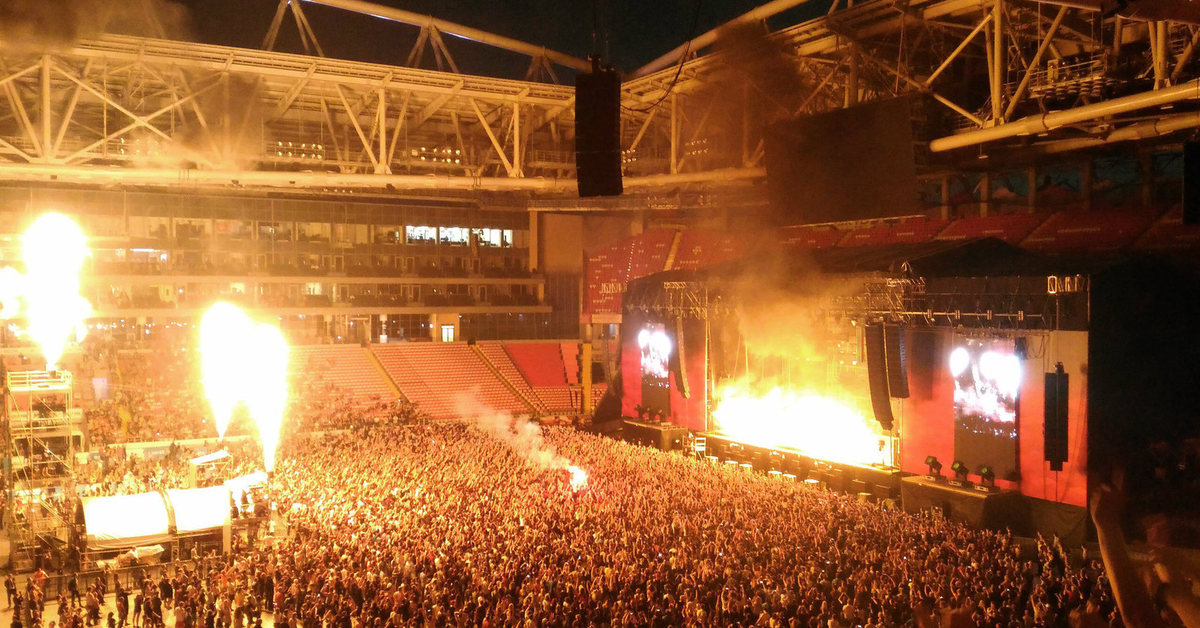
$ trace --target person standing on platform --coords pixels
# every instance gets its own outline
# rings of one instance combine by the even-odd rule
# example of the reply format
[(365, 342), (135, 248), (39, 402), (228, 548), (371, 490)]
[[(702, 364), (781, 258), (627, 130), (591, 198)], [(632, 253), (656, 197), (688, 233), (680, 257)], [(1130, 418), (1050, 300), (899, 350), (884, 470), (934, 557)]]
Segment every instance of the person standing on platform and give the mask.
[(143, 611), (144, 599), (144, 595), (142, 591), (138, 591), (134, 598), (134, 605), (132, 625), (136, 628), (140, 626)]
[(5, 587), (7, 595), (7, 608), (13, 608), (14, 598), (17, 592), (17, 586), (13, 575), (10, 571), (5, 578)]
[(118, 621), (117, 628), (125, 628), (129, 613), (129, 606), (128, 591), (124, 590), (118, 581), (116, 593), (116, 604)]
[(67, 583), (68, 591), (70, 595), (72, 602), (75, 606), (80, 606), (81, 594), (79, 588), (77, 573), (73, 572)]

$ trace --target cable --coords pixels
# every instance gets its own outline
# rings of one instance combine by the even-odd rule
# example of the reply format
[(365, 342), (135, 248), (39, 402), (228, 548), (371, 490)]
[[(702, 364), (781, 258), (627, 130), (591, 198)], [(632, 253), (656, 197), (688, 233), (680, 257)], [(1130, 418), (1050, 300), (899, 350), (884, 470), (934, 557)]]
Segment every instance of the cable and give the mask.
[(644, 108), (633, 108), (622, 106), (622, 108), (633, 112), (644, 113), (651, 111), (662, 103), (667, 97), (673, 93), (681, 73), (682, 68), (691, 51), (692, 40), (696, 37), (702, 3), (701, 0), (696, 0), (696, 6), (691, 27), (690, 32), (687, 38), (687, 43), (677, 65), (676, 71), (669, 86), (662, 96), (655, 103)]

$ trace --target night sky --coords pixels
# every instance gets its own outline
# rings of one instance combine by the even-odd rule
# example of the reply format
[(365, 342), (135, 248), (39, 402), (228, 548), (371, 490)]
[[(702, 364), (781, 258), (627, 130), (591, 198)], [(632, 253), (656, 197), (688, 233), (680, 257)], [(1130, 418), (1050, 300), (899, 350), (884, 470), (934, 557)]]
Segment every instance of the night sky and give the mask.
[[(587, 0), (376, 0), (384, 4), (474, 27), (585, 58), (592, 50), (592, 3)], [(697, 19), (697, 0), (601, 0), (601, 29), (608, 32), (609, 62), (620, 70), (630, 72), (687, 40), (696, 21), (698, 35), (761, 4), (766, 0), (701, 0)], [(399, 65), (403, 64), (418, 33), (418, 28), (306, 3), (304, 9), (327, 56)], [(275, 0), (177, 0), (190, 10), (188, 38), (208, 43), (259, 48), (277, 4)], [(528, 58), (449, 37), (444, 38), (461, 71), (478, 74), (520, 78), (528, 66)], [(825, 13), (830, 0), (813, 0), (770, 20), (774, 29)], [(294, 22), (288, 14), (275, 49), (291, 52), (301, 52)], [(432, 54), (427, 51), (424, 67), (434, 68)], [(556, 68), (563, 80), (565, 70)]]

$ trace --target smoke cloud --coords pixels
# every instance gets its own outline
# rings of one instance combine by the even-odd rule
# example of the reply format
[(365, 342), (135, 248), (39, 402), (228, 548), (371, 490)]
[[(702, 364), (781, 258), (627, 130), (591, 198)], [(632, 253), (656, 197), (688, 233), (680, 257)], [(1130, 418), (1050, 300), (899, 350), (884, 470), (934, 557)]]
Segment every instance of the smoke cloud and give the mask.
[(847, 322), (831, 314), (830, 310), (837, 300), (859, 292), (862, 288), (861, 282), (842, 277), (834, 278), (823, 275), (813, 262), (792, 254), (777, 256), (771, 255), (755, 257), (738, 276), (724, 284), (721, 288), (738, 304), (738, 327), (747, 352), (759, 358), (769, 357), (795, 361), (824, 360), (831, 355), (834, 344), (845, 337)]
[(468, 395), (456, 400), (456, 412), (486, 434), (503, 442), (515, 452), (537, 467), (550, 470), (559, 469), (569, 470), (572, 465), (568, 459), (556, 453), (553, 447), (545, 443), (540, 426), (532, 422), (526, 417), (499, 412), (483, 405)]
[(190, 23), (188, 11), (183, 5), (167, 0), (4, 0), (0, 5), (0, 38), (7, 46), (38, 50), (68, 48), (83, 39), (93, 38), (103, 33), (108, 33), (172, 39), (190, 39)]

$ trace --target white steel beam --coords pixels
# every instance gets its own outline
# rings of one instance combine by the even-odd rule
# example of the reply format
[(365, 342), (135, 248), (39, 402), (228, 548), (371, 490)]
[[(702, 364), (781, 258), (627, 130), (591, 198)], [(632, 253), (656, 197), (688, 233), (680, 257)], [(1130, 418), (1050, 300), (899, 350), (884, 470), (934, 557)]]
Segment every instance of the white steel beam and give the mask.
[(586, 60), (500, 35), (420, 14), (361, 0), (304, 0), (313, 4), (318, 4), (393, 21), (400, 22), (421, 27), (432, 27), (443, 33), (461, 38), (531, 56), (543, 55), (552, 62), (581, 71), (589, 71), (592, 65)]
[(931, 151), (940, 152), (971, 146), (1020, 135), (1041, 133), (1065, 126), (1089, 121), (1104, 117), (1191, 99), (1200, 98), (1200, 78), (1179, 85), (1140, 93), (1061, 111), (1030, 116), (1011, 122), (987, 128), (935, 139), (930, 144)]

